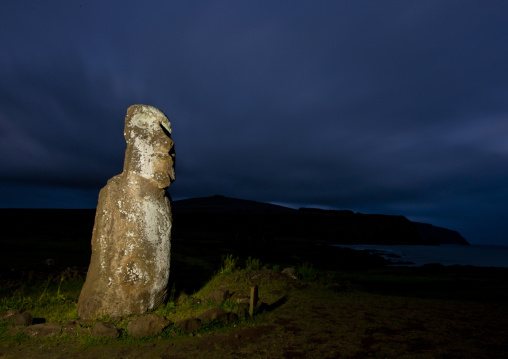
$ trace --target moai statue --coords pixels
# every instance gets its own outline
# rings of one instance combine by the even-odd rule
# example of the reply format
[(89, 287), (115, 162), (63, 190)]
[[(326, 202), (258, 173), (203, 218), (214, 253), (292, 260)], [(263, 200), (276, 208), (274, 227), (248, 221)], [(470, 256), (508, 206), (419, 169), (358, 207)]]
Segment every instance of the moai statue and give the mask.
[(172, 223), (170, 203), (165, 190), (175, 178), (173, 142), (170, 137), (171, 130), (168, 118), (159, 110), (153, 107), (144, 105), (133, 105), (127, 109), (124, 134), (127, 144), (123, 172), (109, 180), (106, 186), (100, 191), (92, 238), (92, 256), (86, 280), (78, 301), (77, 311), (80, 319), (90, 319), (106, 315), (117, 317), (128, 314), (140, 314), (157, 307), (166, 299), (170, 264), (170, 235)]

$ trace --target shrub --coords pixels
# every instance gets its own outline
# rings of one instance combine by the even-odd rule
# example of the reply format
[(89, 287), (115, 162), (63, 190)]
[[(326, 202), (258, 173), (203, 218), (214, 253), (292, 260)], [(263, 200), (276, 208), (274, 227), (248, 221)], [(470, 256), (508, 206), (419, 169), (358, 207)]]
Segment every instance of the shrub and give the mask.
[(238, 258), (233, 258), (233, 257), (232, 253), (228, 255), (222, 255), (222, 263), (220, 271), (220, 274), (229, 274), (233, 273), (234, 269), (235, 269), (236, 263), (238, 260)]
[(256, 271), (260, 269), (261, 267), (261, 262), (260, 260), (255, 258), (251, 258), (251, 256), (250, 255), (246, 261), (246, 270), (249, 271)]

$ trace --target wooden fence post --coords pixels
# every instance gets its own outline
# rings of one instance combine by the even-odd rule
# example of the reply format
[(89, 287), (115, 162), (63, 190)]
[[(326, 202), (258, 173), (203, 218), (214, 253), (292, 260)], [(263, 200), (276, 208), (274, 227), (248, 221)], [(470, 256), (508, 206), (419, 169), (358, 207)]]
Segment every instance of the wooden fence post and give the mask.
[(249, 315), (252, 317), (254, 313), (254, 307), (256, 306), (258, 298), (258, 288), (256, 284), (255, 286), (251, 287), (250, 300)]

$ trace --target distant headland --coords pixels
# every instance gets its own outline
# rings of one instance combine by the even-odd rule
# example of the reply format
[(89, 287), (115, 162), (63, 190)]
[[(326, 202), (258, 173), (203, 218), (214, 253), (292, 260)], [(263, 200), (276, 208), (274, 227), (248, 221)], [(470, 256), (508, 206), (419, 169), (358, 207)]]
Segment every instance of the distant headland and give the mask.
[(402, 216), (357, 213), (347, 210), (326, 210), (311, 208), (294, 209), (272, 204), (215, 195), (213, 196), (173, 201), (174, 225), (174, 232), (187, 235), (209, 232), (221, 234), (235, 241), (266, 241), (274, 237), (291, 237), (298, 239), (333, 244), (384, 244), (429, 245), (449, 244), (468, 245), (467, 240), (455, 231), (425, 223), (413, 222)]

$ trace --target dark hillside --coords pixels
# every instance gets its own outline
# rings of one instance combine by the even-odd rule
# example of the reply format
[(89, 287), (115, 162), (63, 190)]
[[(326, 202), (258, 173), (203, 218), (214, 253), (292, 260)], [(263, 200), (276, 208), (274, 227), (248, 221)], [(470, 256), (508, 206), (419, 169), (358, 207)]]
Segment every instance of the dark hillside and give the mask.
[[(177, 201), (173, 202), (173, 238), (176, 249), (194, 245), (217, 258), (231, 250), (246, 257), (250, 255), (276, 262), (287, 254), (289, 263), (291, 256), (301, 258), (306, 253), (316, 250), (315, 244), (436, 244), (443, 243), (468, 244), (457, 232), (427, 224), (413, 223), (403, 216), (397, 216), (355, 213), (350, 211), (321, 210), (304, 208), (297, 210), (266, 203), (216, 196)], [(2, 268), (35, 267), (50, 258), (61, 267), (72, 266), (88, 267), (91, 253), (90, 245), (96, 209), (0, 209), (1, 227), (0, 239), (2, 246), (0, 258)]]
[(75, 236), (91, 238), (95, 215), (95, 209), (0, 209), (0, 215), (2, 226), (2, 238), (8, 237), (25, 238), (35, 235), (61, 239), (77, 238)]
[(403, 216), (375, 215), (354, 213), (350, 211), (339, 211), (312, 209), (304, 209), (296, 210), (280, 206), (258, 202), (242, 200), (217, 196), (177, 201), (173, 202), (174, 230), (179, 236), (198, 236), (205, 234), (232, 241), (263, 242), (270, 241), (276, 238), (294, 238), (315, 242), (337, 244), (426, 244), (412, 223)]

